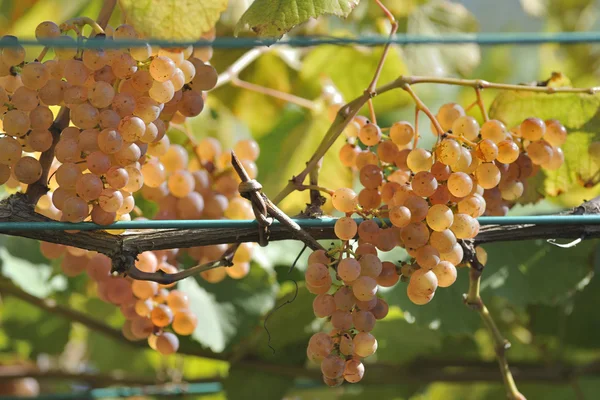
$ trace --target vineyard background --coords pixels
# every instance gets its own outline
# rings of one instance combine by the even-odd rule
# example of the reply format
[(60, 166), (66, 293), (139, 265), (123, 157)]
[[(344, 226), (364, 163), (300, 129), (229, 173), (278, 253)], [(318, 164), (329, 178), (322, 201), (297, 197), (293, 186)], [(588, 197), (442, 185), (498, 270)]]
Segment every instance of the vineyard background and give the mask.
[[(382, 293), (392, 308), (387, 319), (378, 323), (374, 332), (380, 347), (361, 384), (331, 389), (320, 386), (320, 371), (306, 367), (306, 344), (316, 325), (311, 305), (313, 298), (303, 287), (306, 253), (292, 272), (288, 269), (303, 246), (295, 241), (274, 242), (256, 251), (250, 275), (241, 281), (227, 279), (214, 285), (193, 277), (178, 284), (189, 295), (200, 324), (191, 339), (184, 339), (178, 355), (165, 358), (143, 345), (125, 340), (119, 331), (123, 318), (115, 307), (97, 300), (86, 277), (64, 278), (57, 263), (48, 264), (35, 241), (9, 236), (0, 236), (0, 387), (10, 374), (37, 377), (44, 393), (77, 393), (93, 387), (147, 385), (165, 382), (207, 382), (208, 398), (319, 399), (383, 398), (398, 399), (498, 399), (504, 397), (493, 346), (477, 314), (463, 305), (462, 298), (468, 287), (467, 271), (461, 268), (457, 284), (441, 292), (425, 307), (409, 303), (403, 283)], [(594, 398), (600, 388), (600, 346), (597, 339), (600, 326), (596, 311), (600, 296), (600, 283), (593, 276), (600, 263), (597, 240), (588, 240), (568, 250), (537, 241), (485, 244), (489, 257), (480, 291), (503, 333), (512, 344), (508, 357), (520, 390), (531, 399)], [(299, 49), (274, 46), (239, 75), (247, 81), (314, 100), (312, 111), (228, 84), (209, 92), (208, 109), (188, 124), (195, 137), (215, 136), (227, 146), (242, 138), (253, 137), (261, 144), (258, 180), (268, 195), (274, 196), (311, 155), (330, 123), (321, 90), (328, 77), (339, 88), (347, 102), (360, 94), (369, 83), (382, 50), (330, 45)], [(561, 71), (577, 87), (598, 86), (600, 58), (598, 44), (520, 46), (516, 44), (503, 46), (451, 45), (393, 46), (379, 81), (387, 82), (403, 74), (457, 76), (515, 83), (547, 79), (553, 71)], [(399, 19), (401, 32), (426, 35), (460, 32), (525, 32), (597, 30), (599, 2), (584, 0), (447, 1), (392, 0), (385, 2)], [(62, 21), (75, 16), (97, 16), (103, 2), (25, 0), (0, 3), (0, 33), (29, 38), (38, 23), (45, 20)], [(383, 34), (381, 13), (364, 0), (347, 21), (326, 17), (298, 27), (291, 34)], [(551, 213), (575, 206), (599, 193), (598, 186), (585, 189), (549, 179), (539, 185), (560, 195), (511, 210), (512, 215)], [(575, 98), (558, 98), (549, 102), (532, 102), (531, 108), (523, 111), (518, 99), (494, 102), (490, 113), (515, 122), (534, 113), (543, 118), (568, 116), (568, 106)], [(413, 117), (415, 111), (406, 93), (392, 92), (373, 100), (382, 126)], [(470, 103), (473, 89), (436, 85), (418, 87), (419, 94), (432, 110), (449, 101)], [(342, 139), (325, 158), (320, 184), (333, 189), (353, 184), (351, 176), (336, 158)], [(577, 159), (599, 128), (596, 118), (592, 118), (566, 156), (571, 168), (585, 170), (598, 167)], [(248, 1), (233, 0), (217, 26), (218, 36), (230, 36)], [(215, 49), (211, 63), (221, 73), (249, 49)], [(307, 192), (296, 192), (282, 203), (283, 210), (294, 216), (307, 202)], [(294, 300), (268, 319), (269, 334), (263, 325), (270, 310), (294, 296)], [(174, 128), (169, 133), (172, 143), (185, 143), (187, 136)], [(146, 215), (152, 215), (156, 206), (140, 199), (138, 203)], [(390, 261), (407, 258), (400, 249), (385, 255)], [(498, 93), (483, 91), (484, 99), (489, 107)], [(119, 11), (110, 19), (113, 26), (120, 24)], [(428, 147), (435, 139), (425, 135), (421, 143)], [(301, 287), (296, 297), (294, 280)], [(423, 116), (422, 127), (430, 126)]]

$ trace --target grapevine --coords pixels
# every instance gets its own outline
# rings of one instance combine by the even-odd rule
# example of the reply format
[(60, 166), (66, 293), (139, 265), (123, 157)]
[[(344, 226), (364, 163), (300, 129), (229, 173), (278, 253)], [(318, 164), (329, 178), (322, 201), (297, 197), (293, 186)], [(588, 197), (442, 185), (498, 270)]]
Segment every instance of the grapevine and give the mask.
[[(573, 238), (568, 248), (600, 235), (596, 226), (571, 226), (557, 232), (534, 225), (480, 227), (479, 217), (502, 217), (538, 192), (540, 180), (569, 166), (569, 139), (580, 129), (558, 119), (533, 114), (516, 122), (497, 117), (485, 94), (492, 90), (503, 93), (595, 96), (599, 88), (572, 88), (561, 73), (553, 73), (549, 80), (527, 84), (494, 83), (483, 80), (405, 74), (381, 83), (384, 67), (394, 49), (390, 40), (384, 45), (366, 89), (349, 102), (329, 77), (321, 78), (319, 98), (313, 99), (251, 82), (243, 71), (272, 48), (252, 48), (223, 70), (217, 71), (212, 46), (160, 47), (142, 41), (153, 41), (129, 20), (111, 27), (108, 23), (117, 2), (107, 1), (97, 20), (82, 16), (59, 23), (44, 21), (35, 28), (35, 38), (44, 45), (40, 53), (27, 51), (13, 35), (0, 38), (0, 184), (9, 196), (0, 202), (1, 222), (94, 223), (97, 229), (78, 231), (77, 225), (63, 231), (6, 229), (1, 233), (38, 240), (41, 255), (60, 269), (60, 275), (85, 287), (86, 292), (119, 310), (119, 330), (76, 311), (43, 301), (0, 278), (2, 292), (164, 356), (191, 354), (253, 368), (258, 333), (226, 355), (203, 349), (191, 349), (190, 343), (207, 329), (191, 295), (179, 281), (195, 276), (206, 286), (228, 285), (252, 275), (251, 266), (272, 241), (293, 239), (311, 250), (301, 268), (303, 281), (296, 289), (311, 294), (313, 322), (305, 328), (307, 372), (330, 387), (366, 382), (372, 369), (378, 371), (378, 326), (401, 312), (383, 293), (397, 289), (416, 307), (431, 307), (443, 291), (468, 276), (468, 290), (462, 302), (479, 314), (493, 347), (507, 399), (523, 399), (507, 358), (508, 341), (480, 295), (482, 275), (488, 262), (487, 242), (542, 238)], [(314, 115), (328, 113), (330, 125), (311, 156), (274, 197), (259, 181), (259, 158), (275, 156), (261, 147), (269, 141), (243, 134), (230, 142), (195, 131), (190, 121), (220, 111), (210, 108), (211, 91), (226, 85), (296, 106)], [(224, 222), (216, 228), (135, 230), (121, 229), (114, 222), (145, 221), (150, 217), (156, 221), (195, 221)], [(475, 95), (431, 108), (417, 87), (440, 84), (463, 88)], [(414, 118), (390, 120), (378, 112), (376, 97), (389, 92), (404, 95)], [(595, 172), (577, 176), (581, 188), (594, 188), (600, 181), (600, 141), (590, 139), (585, 158)], [(356, 184), (331, 187), (319, 176), (333, 155)], [(393, 13), (379, 0), (372, 2), (392, 39), (400, 27)], [(283, 202), (291, 193), (308, 191), (305, 209), (289, 209)], [(571, 211), (572, 215), (600, 213), (596, 198)], [(226, 228), (225, 220), (257, 221), (251, 228)], [(332, 222), (330, 227), (297, 223), (309, 219)], [(218, 36), (214, 26), (201, 36), (209, 42)], [(268, 318), (273, 314), (260, 310), (269, 339)], [(272, 308), (279, 313), (295, 312), (288, 309)]]

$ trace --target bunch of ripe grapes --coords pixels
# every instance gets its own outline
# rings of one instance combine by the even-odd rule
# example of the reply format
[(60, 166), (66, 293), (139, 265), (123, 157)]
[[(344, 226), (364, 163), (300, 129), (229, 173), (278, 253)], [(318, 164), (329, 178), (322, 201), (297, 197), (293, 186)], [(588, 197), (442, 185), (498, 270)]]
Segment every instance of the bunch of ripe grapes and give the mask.
[[(166, 133), (171, 124), (181, 124), (189, 117), (197, 116), (203, 110), (207, 91), (215, 87), (218, 75), (209, 62), (212, 52), (210, 48), (191, 48), (165, 49), (144, 45), (128, 48), (110, 49), (77, 47), (88, 38), (80, 35), (78, 41), (64, 33), (71, 27), (47, 21), (40, 24), (35, 31), (37, 39), (61, 40), (67, 47), (54, 47), (55, 58), (44, 61), (40, 58), (29, 62), (25, 49), (16, 43), (3, 47), (0, 56), (0, 116), (3, 132), (0, 136), (0, 182), (12, 190), (24, 190), (42, 178), (41, 154), (53, 154), (47, 185), (50, 190), (36, 203), (36, 211), (54, 220), (72, 222), (90, 221), (102, 225), (144, 217), (135, 200), (141, 198), (158, 203), (155, 219), (250, 219), (254, 217), (250, 203), (238, 195), (239, 180), (232, 168), (230, 152), (215, 138), (204, 138), (190, 148), (171, 143)], [(149, 346), (163, 354), (175, 353), (179, 345), (178, 335), (191, 335), (197, 327), (197, 317), (191, 312), (186, 294), (173, 288), (174, 284), (162, 285), (152, 281), (138, 281), (112, 273), (112, 261), (106, 255), (63, 245), (41, 242), (41, 251), (48, 259), (60, 259), (61, 271), (70, 278), (86, 272), (95, 284), (98, 297), (119, 307), (125, 319), (123, 334), (129, 340), (148, 340)], [(215, 245), (182, 250), (150, 251), (139, 254), (135, 265), (140, 271), (173, 273), (179, 270), (179, 257), (185, 251), (200, 264), (220, 259), (228, 245)], [(233, 259), (233, 266), (216, 268), (202, 273), (202, 277), (213, 283), (228, 277), (240, 279), (249, 273), (253, 244), (246, 243), (239, 246)], [(236, 142), (234, 149), (251, 177), (256, 177), (259, 148), (255, 141), (249, 139)], [(121, 25), (94, 38), (107, 42), (140, 38), (131, 25)], [(67, 110), (70, 121), (60, 130), (56, 123)], [(15, 37), (3, 37), (2, 43), (17, 41)], [(122, 234), (123, 230), (106, 230), (112, 234)]]
[[(459, 239), (473, 239), (479, 232), (478, 217), (485, 215), (504, 216), (525, 191), (528, 179), (535, 175), (540, 167), (550, 170), (558, 169), (565, 161), (560, 145), (566, 141), (566, 128), (558, 121), (527, 118), (519, 125), (509, 129), (499, 120), (488, 120), (480, 126), (476, 119), (467, 115), (461, 105), (450, 103), (442, 106), (435, 117), (442, 130), (432, 151), (416, 147), (418, 136), (412, 124), (405, 120), (383, 129), (363, 117), (357, 116), (345, 130), (347, 142), (340, 150), (339, 157), (344, 165), (357, 171), (362, 188), (358, 194), (350, 188), (340, 188), (333, 193), (332, 202), (335, 209), (346, 214), (335, 223), (335, 234), (342, 244), (325, 251), (321, 250), (311, 253), (305, 275), (307, 290), (317, 295), (313, 304), (315, 316), (329, 319), (332, 328), (328, 333), (318, 332), (310, 339), (307, 352), (309, 359), (320, 363), (325, 383), (331, 386), (362, 380), (365, 369), (362, 359), (376, 353), (378, 340), (370, 333), (377, 320), (384, 318), (388, 312), (388, 304), (377, 296), (378, 287), (394, 286), (399, 280), (408, 281), (407, 296), (414, 304), (423, 305), (432, 301), (437, 289), (451, 286), (457, 278), (457, 266), (463, 262), (463, 251)], [(378, 253), (390, 251), (399, 246), (404, 248), (410, 257), (409, 261), (399, 265), (379, 259)], [(484, 265), (488, 257), (484, 249), (477, 248), (477, 259)], [(363, 218), (358, 224), (352, 217), (355, 213)], [(357, 246), (350, 242), (358, 236)]]

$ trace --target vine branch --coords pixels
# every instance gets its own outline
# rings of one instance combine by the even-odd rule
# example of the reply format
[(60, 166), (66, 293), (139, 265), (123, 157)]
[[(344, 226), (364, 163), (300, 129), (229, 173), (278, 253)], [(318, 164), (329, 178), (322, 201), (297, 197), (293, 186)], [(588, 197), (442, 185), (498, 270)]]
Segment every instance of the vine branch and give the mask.
[[(117, 264), (116, 269), (126, 271), (139, 253), (146, 251), (223, 244), (260, 241), (257, 228), (224, 228), (176, 229), (162, 229), (130, 232), (120, 235), (111, 235), (103, 231), (84, 231), (73, 233), (46, 230), (32, 231), (2, 230), (0, 233), (66, 245), (102, 253), (112, 258)], [(472, 241), (474, 245), (496, 242), (518, 241), (536, 239), (577, 239), (582, 237), (589, 239), (600, 237), (600, 225), (596, 224), (548, 225), (494, 225), (482, 226), (476, 238)], [(51, 222), (52, 220), (35, 212), (32, 205), (24, 201), (24, 194), (15, 194), (0, 202), (0, 222)], [(273, 223), (269, 228), (269, 241), (299, 239), (297, 232), (301, 231), (311, 237), (311, 242), (321, 239), (335, 239), (334, 226), (308, 226), (302, 229), (280, 223)], [(572, 214), (600, 214), (600, 198), (596, 198), (572, 210)], [(279, 210), (281, 218), (289, 218)], [(297, 226), (290, 218), (291, 223)]]
[(469, 282), (469, 288), (465, 298), (465, 304), (479, 313), (485, 326), (489, 332), (493, 342), (497, 360), (506, 391), (508, 400), (525, 400), (525, 397), (518, 391), (506, 357), (506, 352), (510, 347), (510, 342), (503, 337), (488, 309), (481, 298), (480, 293), (480, 281), (484, 266), (478, 261), (476, 256), (472, 256), (470, 261)]

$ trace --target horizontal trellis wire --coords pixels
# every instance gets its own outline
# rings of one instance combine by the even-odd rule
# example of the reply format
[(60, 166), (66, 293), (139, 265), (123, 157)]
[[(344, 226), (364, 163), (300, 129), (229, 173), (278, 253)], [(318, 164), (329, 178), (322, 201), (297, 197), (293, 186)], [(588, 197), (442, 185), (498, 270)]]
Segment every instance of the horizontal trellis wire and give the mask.
[(450, 34), (441, 36), (427, 35), (396, 34), (391, 38), (381, 35), (352, 38), (346, 37), (318, 36), (306, 36), (288, 37), (280, 40), (245, 37), (218, 37), (210, 41), (206, 40), (178, 41), (155, 39), (125, 40), (108, 40), (104, 38), (91, 38), (79, 43), (59, 38), (37, 40), (33, 39), (17, 39), (13, 38), (0, 40), (0, 47), (29, 46), (45, 46), (61, 48), (119, 48), (134, 47), (147, 44), (165, 47), (186, 47), (192, 45), (198, 47), (210, 46), (216, 48), (249, 48), (262, 46), (281, 45), (296, 47), (305, 47), (323, 45), (351, 45), (374, 46), (384, 45), (389, 42), (401, 45), (445, 45), (468, 44), (491, 45), (533, 45), (549, 43), (571, 44), (576, 43), (593, 43), (600, 42), (600, 32), (560, 32), (556, 33), (522, 32), (509, 33)]
[[(52, 221), (44, 222), (0, 222), (0, 231), (25, 231), (48, 230), (54, 231), (73, 230), (86, 231), (116, 229), (134, 229), (138, 230), (149, 229), (206, 229), (225, 228), (238, 229), (258, 227), (256, 220), (140, 220), (138, 221), (123, 221), (104, 226), (89, 222), (73, 223)], [(479, 224), (484, 225), (567, 225), (576, 224), (585, 225), (600, 224), (600, 215), (538, 215), (534, 216), (514, 216), (496, 217), (490, 216), (478, 218)], [(293, 219), (301, 228), (318, 228), (333, 227), (338, 218), (320, 218), (318, 219)], [(391, 225), (388, 219), (382, 219), (386, 224)], [(277, 221), (273, 221), (274, 225), (281, 224)], [(363, 218), (356, 218), (357, 223)]]

